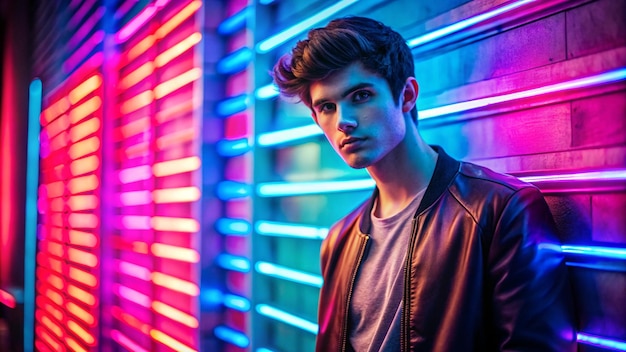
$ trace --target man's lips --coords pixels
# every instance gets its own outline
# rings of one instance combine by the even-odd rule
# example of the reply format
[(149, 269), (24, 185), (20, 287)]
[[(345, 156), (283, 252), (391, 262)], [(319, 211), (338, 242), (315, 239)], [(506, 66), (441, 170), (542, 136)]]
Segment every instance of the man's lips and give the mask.
[(340, 143), (340, 148), (344, 148), (344, 147), (354, 143), (356, 143), (364, 140), (363, 138), (351, 137), (347, 137), (349, 138), (344, 138)]

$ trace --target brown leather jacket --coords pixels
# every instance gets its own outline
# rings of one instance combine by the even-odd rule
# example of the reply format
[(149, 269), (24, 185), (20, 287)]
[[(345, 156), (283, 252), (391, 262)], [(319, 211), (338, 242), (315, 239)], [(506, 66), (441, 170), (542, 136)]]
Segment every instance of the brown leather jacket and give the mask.
[[(434, 174), (413, 220), (411, 237), (406, 257), (403, 288), (403, 313), (401, 325), (401, 351), (575, 351), (575, 335), (569, 283), (550, 211), (538, 189), (515, 178), (497, 173), (474, 164), (459, 162), (446, 155), (440, 148), (433, 147), (439, 154)], [(333, 226), (322, 244), (321, 261), (324, 284), (320, 293), (316, 352), (351, 351), (348, 333), (348, 311), (355, 277), (368, 246), (371, 207), (377, 191), (371, 198)]]

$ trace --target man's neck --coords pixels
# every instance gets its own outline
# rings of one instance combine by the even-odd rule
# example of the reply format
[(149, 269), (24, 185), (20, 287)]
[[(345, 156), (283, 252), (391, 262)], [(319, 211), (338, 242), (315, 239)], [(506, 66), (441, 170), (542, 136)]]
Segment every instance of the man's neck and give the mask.
[(420, 191), (426, 188), (433, 174), (438, 154), (420, 138), (415, 131), (415, 135), (408, 135), (394, 151), (376, 164), (368, 168), (369, 173), (375, 181), (379, 192), (378, 205), (375, 210), (375, 216), (383, 218), (388, 217), (397, 213), (408, 205)]

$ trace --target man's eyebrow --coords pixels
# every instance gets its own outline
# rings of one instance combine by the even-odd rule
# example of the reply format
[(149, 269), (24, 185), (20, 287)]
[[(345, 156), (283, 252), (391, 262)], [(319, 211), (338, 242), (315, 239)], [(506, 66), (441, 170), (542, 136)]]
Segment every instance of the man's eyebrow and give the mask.
[[(365, 82), (361, 83), (359, 83), (350, 87), (344, 91), (341, 95), (341, 98), (344, 98), (355, 91), (359, 90), (359, 89), (372, 87), (375, 86), (371, 83)], [(328, 101), (330, 99), (326, 98), (316, 99), (312, 104), (312, 108), (320, 105)]]

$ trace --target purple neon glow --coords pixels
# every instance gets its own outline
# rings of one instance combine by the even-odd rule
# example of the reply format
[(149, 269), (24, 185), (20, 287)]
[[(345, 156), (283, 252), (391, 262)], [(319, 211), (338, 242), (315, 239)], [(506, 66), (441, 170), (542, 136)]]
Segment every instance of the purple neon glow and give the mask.
[(119, 272), (138, 279), (145, 281), (151, 281), (151, 272), (147, 268), (131, 263), (119, 260), (117, 260), (117, 265)]
[(95, 47), (102, 43), (104, 39), (104, 30), (99, 30), (92, 35), (89, 39), (85, 41), (83, 45), (76, 49), (76, 51), (64, 62), (64, 67), (67, 72), (71, 72), (93, 51)]
[(143, 205), (151, 203), (152, 199), (151, 192), (147, 190), (142, 190), (140, 191), (134, 191), (119, 193), (119, 204), (122, 206), (130, 206)]
[(126, 184), (149, 179), (152, 177), (152, 168), (148, 165), (143, 165), (120, 170), (118, 173), (118, 178), (121, 183)]
[(79, 25), (79, 24), (87, 14), (91, 8), (95, 5), (96, 1), (97, 0), (86, 0), (81, 4), (79, 9), (73, 15), (68, 22), (68, 24), (70, 28), (74, 28)]
[(626, 79), (626, 68), (621, 68), (600, 74), (545, 86), (533, 89), (517, 92), (462, 102), (424, 110), (419, 113), (419, 119), (426, 119), (465, 111), (483, 107), (494, 104), (511, 101), (553, 93), (588, 87), (620, 81)]
[(116, 284), (114, 287), (114, 291), (121, 297), (128, 300), (128, 301), (133, 302), (146, 308), (151, 308), (151, 301), (150, 297), (140, 292), (130, 288), (122, 285)]
[(124, 229), (147, 230), (151, 229), (151, 216), (129, 215), (119, 216), (118, 227)]
[(135, 33), (147, 22), (156, 14), (157, 8), (153, 5), (149, 5), (142, 11), (130, 21), (119, 31), (116, 39), (119, 44), (125, 41)]
[(608, 170), (604, 171), (595, 171), (575, 173), (554, 175), (524, 176), (519, 178), (527, 182), (535, 183), (548, 182), (553, 182), (590, 181), (626, 181), (626, 170)]
[(134, 34), (151, 19), (152, 19), (159, 9), (167, 5), (170, 0), (158, 0), (153, 4), (148, 6), (141, 12), (125, 25), (118, 33), (116, 40), (119, 43), (123, 43)]
[(92, 15), (91, 17), (87, 19), (79, 29), (73, 35), (68, 42), (68, 47), (73, 48), (77, 47), (84, 38), (89, 34), (102, 18), (106, 10), (102, 7), (99, 7)]
[(147, 352), (149, 351), (143, 348), (123, 334), (117, 330), (112, 330), (111, 333), (111, 337), (117, 342), (121, 345), (125, 347), (129, 350), (139, 352)]

